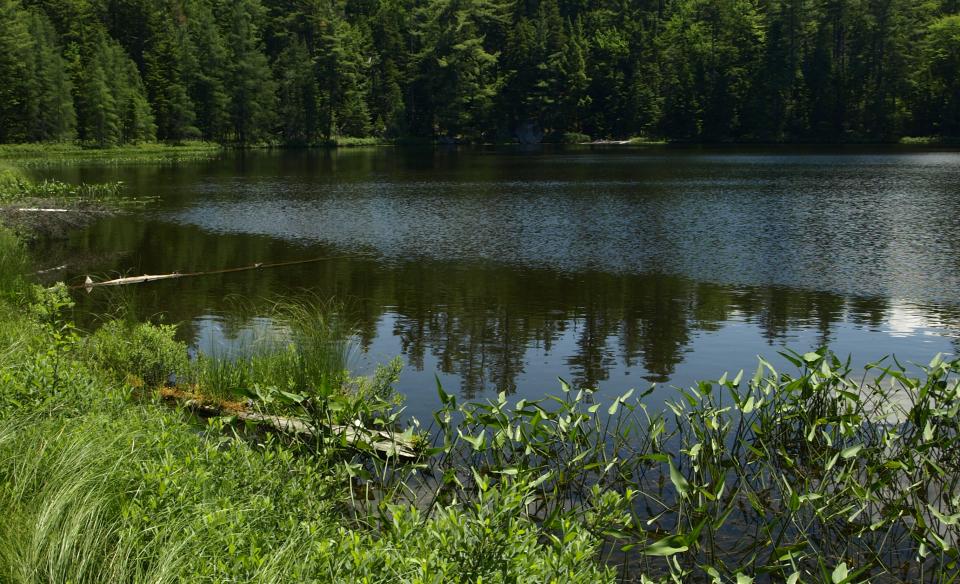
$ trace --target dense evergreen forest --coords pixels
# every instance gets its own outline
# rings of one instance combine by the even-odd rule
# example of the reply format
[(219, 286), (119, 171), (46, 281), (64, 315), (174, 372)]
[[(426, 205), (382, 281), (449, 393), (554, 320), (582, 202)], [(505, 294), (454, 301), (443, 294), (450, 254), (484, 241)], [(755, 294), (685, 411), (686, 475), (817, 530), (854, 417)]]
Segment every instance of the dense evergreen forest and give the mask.
[(317, 144), (339, 137), (508, 141), (519, 135), (556, 140), (583, 134), (596, 138), (637, 136), (698, 141), (887, 141), (903, 136), (959, 136), (960, 125), (960, 0), (0, 0), (0, 142), (70, 141), (102, 146), (157, 140), (202, 139), (227, 143)]

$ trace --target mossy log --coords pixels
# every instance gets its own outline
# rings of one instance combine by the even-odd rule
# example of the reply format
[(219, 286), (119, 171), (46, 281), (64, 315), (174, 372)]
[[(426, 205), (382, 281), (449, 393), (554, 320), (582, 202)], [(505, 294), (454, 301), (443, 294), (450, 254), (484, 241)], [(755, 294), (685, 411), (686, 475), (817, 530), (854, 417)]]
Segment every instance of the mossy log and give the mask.
[[(230, 402), (218, 403), (206, 400), (197, 395), (170, 388), (166, 388), (160, 392), (163, 399), (176, 403), (186, 408), (208, 417), (219, 417), (228, 416), (238, 421), (253, 424), (263, 429), (295, 437), (301, 440), (311, 440), (319, 435), (318, 429), (310, 422), (302, 419), (248, 411), (242, 404)], [(321, 432), (335, 439), (342, 439), (349, 445), (358, 447), (362, 444), (368, 446), (380, 455), (409, 460), (417, 458), (418, 454), (413, 438), (392, 432), (367, 428), (358, 421), (348, 425), (323, 426)]]

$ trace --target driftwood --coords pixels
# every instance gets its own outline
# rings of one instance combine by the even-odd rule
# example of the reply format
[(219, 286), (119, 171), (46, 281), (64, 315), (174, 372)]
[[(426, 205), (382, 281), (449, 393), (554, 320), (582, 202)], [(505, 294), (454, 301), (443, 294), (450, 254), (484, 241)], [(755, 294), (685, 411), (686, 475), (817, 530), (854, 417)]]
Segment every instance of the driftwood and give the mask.
[(96, 286), (116, 286), (129, 284), (144, 283), (152, 281), (173, 279), (182, 277), (182, 274), (176, 273), (171, 274), (157, 275), (146, 275), (131, 277), (127, 277), (98, 282), (93, 281), (88, 275), (84, 283), (84, 288), (89, 290)]
[(168, 274), (131, 276), (102, 281), (95, 281), (88, 275), (84, 283), (76, 288), (85, 288), (88, 292), (96, 287), (107, 286), (118, 286), (122, 285), (146, 283), (155, 281), (220, 274), (224, 274), (245, 271), (289, 266), (321, 262), (321, 261), (357, 256), (348, 256), (324, 257), (267, 264), (257, 263), (247, 266), (200, 272), (176, 272)]
[[(228, 416), (243, 422), (253, 424), (261, 428), (307, 440), (318, 436), (317, 428), (307, 421), (290, 417), (271, 415), (248, 411), (239, 404), (229, 403), (218, 404), (198, 399), (196, 395), (167, 388), (162, 391), (161, 395), (164, 399), (177, 403), (202, 415), (213, 417), (218, 416)], [(332, 437), (345, 440), (348, 445), (366, 444), (381, 455), (410, 460), (417, 458), (418, 454), (412, 439), (388, 431), (368, 429), (357, 421), (349, 425), (324, 426), (323, 433), (329, 433)]]
[(15, 210), (18, 212), (34, 212), (57, 213), (68, 213), (73, 211), (69, 209), (53, 208), (19, 208)]

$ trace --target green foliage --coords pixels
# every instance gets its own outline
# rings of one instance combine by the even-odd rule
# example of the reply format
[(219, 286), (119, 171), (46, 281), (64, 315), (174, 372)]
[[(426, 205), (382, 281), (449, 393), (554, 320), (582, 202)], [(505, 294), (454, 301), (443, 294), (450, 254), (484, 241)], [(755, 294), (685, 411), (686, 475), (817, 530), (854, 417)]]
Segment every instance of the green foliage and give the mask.
[(240, 144), (252, 143), (266, 137), (274, 121), (275, 95), (274, 81), (266, 57), (262, 51), (258, 24), (263, 20), (263, 8), (258, 0), (227, 0), (223, 3), (221, 19), (224, 24), (224, 42), (227, 47), (227, 54), (225, 82), (229, 97), (229, 111), (233, 132), (233, 138)]
[(66, 204), (83, 204), (100, 202), (108, 200), (118, 202), (123, 192), (124, 186), (122, 182), (95, 184), (89, 184), (83, 183), (76, 185), (54, 180), (33, 181), (17, 168), (4, 165), (0, 165), (0, 203), (20, 202), (30, 200), (41, 200), (49, 203)]
[(310, 145), (336, 142), (340, 137), (501, 142), (524, 128), (539, 127), (547, 136), (573, 132), (608, 138), (644, 137), (699, 141), (893, 141), (904, 135), (957, 137), (956, 79), (958, 7), (955, 2), (857, 2), (794, 0), (680, 0), (634, 3), (495, 0), (426, 0), (415, 5), (397, 0), (374, 0), (357, 4), (328, 1), (218, 0), (75, 2), (68, 0), (2, 0), (0, 14), (6, 32), (0, 40), (0, 142), (79, 140), (99, 147), (159, 138), (173, 142), (199, 137), (224, 143)]
[[(9, 302), (18, 301), (25, 291), (27, 284), (26, 275), (30, 264), (28, 255), (21, 241), (8, 229), (0, 227), (0, 301)], [(0, 173), (0, 189), (2, 189), (3, 175)]]
[(339, 485), (347, 480), (330, 458), (300, 456), (272, 441), (256, 446), (240, 440), (203, 438), (175, 414), (152, 408), (131, 408), (45, 422), (26, 417), (9, 420), (0, 431), (0, 507), (6, 515), (0, 526), (0, 573), (7, 582), (138, 582), (307, 581), (426, 582), (439, 577), (448, 582), (513, 582), (522, 580), (580, 582), (612, 581), (612, 575), (589, 562), (597, 541), (573, 525), (560, 541), (539, 542), (537, 526), (524, 517), (523, 506), (530, 498), (522, 483), (490, 489), (475, 507), (449, 507), (429, 518), (406, 506), (390, 506), (391, 523), (379, 532), (347, 522), (336, 505), (344, 499)]
[(72, 88), (57, 35), (48, 19), (41, 11), (25, 9), (15, 0), (4, 0), (0, 5), (0, 20), (4, 26), (4, 32), (0, 41), (0, 142), (53, 141), (73, 139), (76, 120), (71, 92)]
[(560, 141), (564, 144), (580, 144), (592, 141), (591, 140), (591, 136), (585, 134), (574, 132), (565, 132), (561, 137)]
[(65, 286), (59, 284), (50, 288), (34, 285), (19, 299), (15, 314), (11, 314), (12, 306), (4, 303), (0, 317), (0, 337), (5, 342), (0, 358), (0, 419), (17, 412), (29, 412), (36, 415), (47, 415), (53, 413), (75, 412), (87, 407), (102, 395), (97, 393), (96, 379), (75, 359), (80, 339), (75, 329), (65, 318), (65, 312), (73, 306)]
[(189, 367), (186, 345), (175, 339), (176, 326), (168, 325), (156, 325), (148, 323), (132, 323), (124, 319), (109, 320), (87, 339), (84, 349), (87, 358), (91, 363), (105, 371), (119, 382), (127, 382), (129, 374), (135, 376), (149, 388), (154, 388), (166, 382), (170, 376), (183, 376)]
[[(0, 159), (10, 159), (19, 167), (24, 168), (62, 164), (74, 164), (80, 162), (87, 164), (131, 164), (177, 162), (208, 159), (214, 157), (221, 151), (221, 147), (215, 143), (196, 141), (191, 141), (175, 145), (151, 143), (144, 143), (113, 148), (87, 148), (73, 144), (55, 143), (0, 144)], [(7, 166), (0, 165), (0, 189), (7, 179), (2, 177), (27, 179), (22, 173)]]

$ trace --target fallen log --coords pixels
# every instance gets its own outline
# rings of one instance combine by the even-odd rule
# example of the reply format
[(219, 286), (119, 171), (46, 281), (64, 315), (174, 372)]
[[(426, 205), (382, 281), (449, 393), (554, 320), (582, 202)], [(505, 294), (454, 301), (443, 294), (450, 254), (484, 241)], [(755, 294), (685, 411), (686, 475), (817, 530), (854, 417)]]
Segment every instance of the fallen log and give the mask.
[(176, 272), (167, 274), (124, 277), (98, 282), (87, 276), (83, 284), (73, 287), (77, 288), (85, 288), (89, 293), (94, 287), (111, 286), (145, 283), (163, 280), (224, 274), (271, 268), (275, 268), (314, 263), (330, 260), (355, 257), (363, 254), (356, 254), (348, 256), (331, 256), (266, 264), (261, 262), (246, 266), (214, 270), (202, 272)]
[[(213, 417), (229, 416), (236, 420), (256, 425), (267, 430), (296, 437), (302, 440), (310, 440), (321, 434), (312, 423), (302, 419), (247, 411), (241, 404), (227, 403), (219, 404), (204, 400), (194, 394), (165, 387), (161, 392), (161, 397), (206, 416)], [(350, 446), (357, 447), (361, 444), (366, 444), (381, 455), (408, 460), (416, 459), (418, 455), (413, 439), (391, 432), (366, 428), (358, 420), (348, 425), (323, 426), (322, 432), (336, 439), (342, 439)]]
[(96, 286), (115, 286), (140, 283), (144, 283), (152, 281), (173, 279), (182, 277), (184, 274), (176, 273), (171, 274), (155, 275), (147, 275), (119, 278), (111, 280), (96, 282), (87, 276), (83, 287), (89, 290)]

